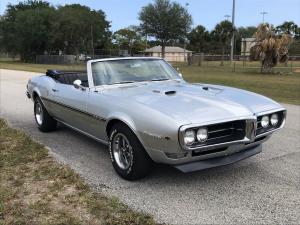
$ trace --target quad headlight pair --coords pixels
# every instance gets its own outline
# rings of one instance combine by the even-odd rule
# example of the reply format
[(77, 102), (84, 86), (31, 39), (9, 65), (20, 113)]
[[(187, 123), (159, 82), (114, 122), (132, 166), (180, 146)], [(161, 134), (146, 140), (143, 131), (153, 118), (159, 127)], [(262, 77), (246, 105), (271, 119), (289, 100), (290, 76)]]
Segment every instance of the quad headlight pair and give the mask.
[(183, 140), (185, 145), (190, 145), (196, 141), (196, 140), (200, 142), (205, 142), (207, 140), (208, 136), (208, 132), (206, 128), (200, 128), (197, 130), (197, 134), (194, 130), (190, 129), (185, 131)]
[(272, 126), (276, 126), (278, 123), (279, 119), (278, 114), (275, 113), (273, 114), (270, 116), (271, 115), (266, 115), (262, 117), (261, 121), (261, 125), (263, 128), (267, 128), (271, 123)]

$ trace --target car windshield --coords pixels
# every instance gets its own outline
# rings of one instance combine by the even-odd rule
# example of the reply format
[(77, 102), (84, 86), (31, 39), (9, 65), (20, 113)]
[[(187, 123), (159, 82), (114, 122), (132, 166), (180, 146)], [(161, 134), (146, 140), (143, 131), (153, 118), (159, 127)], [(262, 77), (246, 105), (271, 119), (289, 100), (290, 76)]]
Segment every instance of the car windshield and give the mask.
[(101, 61), (92, 63), (92, 72), (94, 84), (95, 86), (104, 85), (108, 85), (117, 84), (138, 82), (149, 81), (161, 81), (175, 79), (180, 79), (180, 77), (174, 68), (173, 68), (167, 63), (161, 59), (123, 59), (119, 60), (115, 60)]

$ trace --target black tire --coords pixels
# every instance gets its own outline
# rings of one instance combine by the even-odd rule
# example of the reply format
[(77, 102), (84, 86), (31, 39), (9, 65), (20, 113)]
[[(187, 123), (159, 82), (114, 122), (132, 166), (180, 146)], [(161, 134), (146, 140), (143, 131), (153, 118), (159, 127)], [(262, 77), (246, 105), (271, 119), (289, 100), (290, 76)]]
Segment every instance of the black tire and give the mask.
[[(57, 126), (57, 121), (50, 116), (39, 97), (36, 97), (34, 101), (34, 117), (39, 130), (43, 132), (49, 132), (55, 130)], [(39, 112), (42, 116), (38, 117)], [(41, 110), (40, 112), (38, 111)]]
[[(114, 168), (118, 175), (123, 178), (127, 180), (134, 180), (142, 178), (146, 176), (151, 170), (153, 162), (152, 161), (146, 152), (144, 148), (136, 136), (129, 127), (121, 123), (119, 123), (114, 125), (110, 131), (109, 142), (109, 149), (111, 161)], [(129, 167), (124, 169), (119, 166), (117, 161), (115, 157), (113, 147), (115, 139), (120, 135), (124, 135), (128, 140), (131, 147), (131, 151), (129, 150), (132, 156), (131, 164), (129, 162)]]

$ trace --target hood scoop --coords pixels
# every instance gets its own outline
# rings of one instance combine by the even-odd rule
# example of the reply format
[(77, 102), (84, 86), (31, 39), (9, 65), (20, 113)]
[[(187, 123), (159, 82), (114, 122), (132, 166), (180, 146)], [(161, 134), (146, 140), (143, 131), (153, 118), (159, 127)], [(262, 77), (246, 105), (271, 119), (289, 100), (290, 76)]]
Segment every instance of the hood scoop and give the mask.
[(171, 95), (175, 95), (176, 93), (176, 91), (167, 91), (166, 90), (165, 95), (169, 95), (167, 96)]
[(208, 86), (203, 86), (202, 89), (209, 92), (214, 94), (218, 94), (218, 93), (222, 92), (222, 89), (217, 88)]
[(168, 96), (171, 96), (176, 94), (176, 91), (172, 90), (173, 91), (164, 91), (166, 92), (162, 91), (162, 92), (158, 90), (153, 90), (154, 93), (159, 93), (163, 94), (163, 93)]

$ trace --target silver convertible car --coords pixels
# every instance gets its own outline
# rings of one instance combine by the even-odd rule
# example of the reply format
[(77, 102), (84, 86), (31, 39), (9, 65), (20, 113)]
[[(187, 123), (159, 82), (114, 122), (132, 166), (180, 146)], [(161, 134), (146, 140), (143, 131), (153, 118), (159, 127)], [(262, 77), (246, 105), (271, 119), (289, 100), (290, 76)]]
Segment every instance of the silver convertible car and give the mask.
[(93, 60), (87, 61), (87, 71), (64, 71), (48, 70), (45, 75), (34, 77), (29, 80), (27, 87), (27, 96), (34, 101), (34, 116), (38, 127), (42, 132), (55, 131), (58, 122), (99, 141), (109, 145), (110, 159), (115, 170), (122, 177), (129, 180), (141, 178), (149, 172), (154, 162), (171, 165), (184, 172), (190, 172), (230, 164), (254, 155), (262, 151), (262, 144), (276, 131), (283, 127), (285, 121), (286, 111), (280, 104), (266, 97), (250, 92), (234, 88), (216, 85), (186, 82), (178, 72), (169, 64), (161, 58), (143, 57), (130, 57)]

